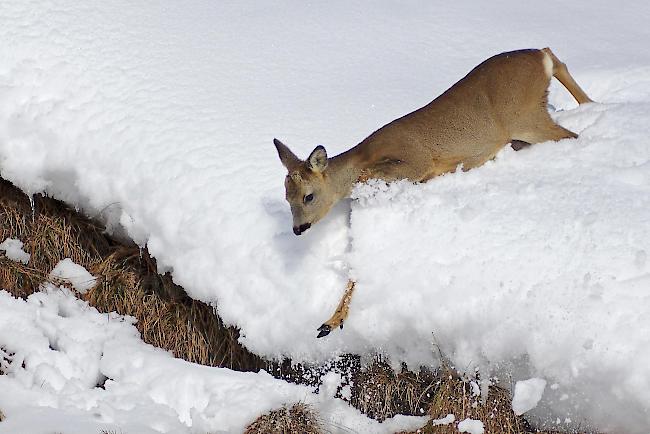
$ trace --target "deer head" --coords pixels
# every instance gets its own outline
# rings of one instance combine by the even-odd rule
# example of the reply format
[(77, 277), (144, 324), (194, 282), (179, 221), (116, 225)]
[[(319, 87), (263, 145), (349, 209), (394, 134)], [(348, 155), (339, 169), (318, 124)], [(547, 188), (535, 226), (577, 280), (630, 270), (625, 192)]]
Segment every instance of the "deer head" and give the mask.
[(293, 231), (296, 235), (300, 235), (326, 215), (339, 198), (329, 179), (327, 154), (324, 146), (317, 146), (305, 161), (298, 158), (288, 147), (278, 140), (274, 139), (275, 144), (280, 160), (288, 171), (285, 181), (286, 199), (289, 203), (293, 218)]

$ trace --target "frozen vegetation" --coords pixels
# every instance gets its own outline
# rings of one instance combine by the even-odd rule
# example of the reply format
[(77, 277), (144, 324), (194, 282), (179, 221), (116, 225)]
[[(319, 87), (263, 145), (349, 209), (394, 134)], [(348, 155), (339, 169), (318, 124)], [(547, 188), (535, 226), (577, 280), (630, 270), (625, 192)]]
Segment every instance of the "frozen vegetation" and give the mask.
[[(622, 5), (605, 1), (491, 2), (330, 2), (318, 3), (198, 2), (161, 5), (127, 0), (74, 2), (10, 0), (0, 3), (0, 175), (30, 193), (46, 192), (105, 220), (110, 227), (147, 246), (158, 262), (193, 298), (216, 303), (225, 322), (241, 327), (243, 345), (265, 357), (289, 356), (296, 361), (320, 362), (342, 353), (384, 354), (397, 364), (438, 366), (440, 352), (459, 370), (508, 383), (536, 377), (551, 384), (528, 415), (541, 425), (561, 429), (587, 426), (599, 431), (644, 433), (650, 428), (650, 139), (650, 26), (650, 3), (637, 0)], [(434, 179), (424, 185), (369, 183), (303, 236), (294, 237), (283, 188), (284, 171), (271, 142), (277, 136), (305, 157), (315, 144), (324, 144), (332, 155), (351, 147), (381, 125), (428, 102), (487, 57), (510, 49), (551, 46), (596, 103), (579, 107), (556, 82), (549, 93), (555, 120), (581, 135), (578, 139), (539, 144), (517, 153), (508, 148), (483, 167)], [(139, 343), (128, 320), (116, 319), (114, 325), (98, 331), (106, 343), (93, 343), (95, 367), (64, 360), (1, 381), (0, 407), (7, 417), (2, 426), (37, 417), (55, 418), (51, 408), (63, 408), (82, 419), (127, 425), (136, 419), (151, 431), (169, 431), (178, 426), (207, 429), (221, 409), (220, 392), (236, 385), (265, 394), (270, 400), (238, 411), (236, 426), (256, 412), (308, 390), (281, 385), (263, 374), (253, 377), (192, 366)], [(35, 328), (34, 311), (73, 303), (52, 289), (25, 302), (1, 295), (0, 318), (6, 328), (8, 315)], [(358, 283), (345, 329), (316, 341), (316, 328), (332, 313), (350, 277)], [(125, 390), (132, 386), (143, 393), (128, 406), (110, 406), (104, 390), (94, 389), (100, 372)], [(110, 316), (86, 313), (75, 317), (82, 332), (86, 324), (113, 323)], [(115, 332), (139, 351), (110, 351)], [(35, 337), (36, 354), (48, 354), (48, 330)], [(0, 347), (23, 345), (2, 329)], [(32, 404), (21, 414), (19, 399)], [(175, 371), (179, 377), (167, 378), (164, 369)]]

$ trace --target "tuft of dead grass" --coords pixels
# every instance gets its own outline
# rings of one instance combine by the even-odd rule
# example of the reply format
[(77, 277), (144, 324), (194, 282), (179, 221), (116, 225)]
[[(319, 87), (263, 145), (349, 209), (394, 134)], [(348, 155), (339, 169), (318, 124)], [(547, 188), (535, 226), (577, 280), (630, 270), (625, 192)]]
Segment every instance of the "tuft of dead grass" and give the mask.
[(515, 415), (511, 408), (511, 399), (508, 391), (495, 386), (490, 386), (487, 398), (484, 403), (479, 395), (473, 392), (470, 382), (464, 380), (454, 375), (448, 374), (442, 379), (428, 412), (434, 420), (442, 418), (452, 413), (456, 418), (455, 423), (435, 426), (430, 420), (424, 427), (415, 432), (423, 434), (447, 434), (458, 433), (457, 425), (461, 421), (468, 418), (482, 421), (487, 434), (517, 434), (531, 432), (535, 432), (526, 422), (523, 417)]
[(3, 421), (5, 417), (2, 411), (0, 409), (0, 422), (2, 422)]
[(24, 248), (31, 256), (28, 265), (11, 261), (0, 253), (0, 288), (8, 290), (14, 296), (24, 298), (38, 290), (56, 264), (64, 258), (70, 258), (98, 277), (97, 285), (82, 297), (101, 312), (114, 311), (137, 318), (137, 326), (145, 342), (169, 350), (177, 357), (204, 365), (226, 367), (243, 371), (257, 371), (267, 363), (238, 344), (238, 330), (224, 325), (211, 306), (192, 299), (167, 276), (157, 274), (155, 261), (147, 252), (130, 243), (121, 242), (105, 234), (100, 224), (57, 201), (40, 195), (33, 196), (32, 200), (7, 181), (0, 179), (0, 241), (9, 237), (20, 239), (24, 244)]
[(433, 373), (424, 369), (417, 373), (403, 369), (397, 373), (385, 362), (378, 358), (365, 369), (357, 371), (353, 376), (353, 382), (351, 404), (365, 414), (374, 419), (381, 421), (399, 414), (420, 416), (425, 415), (430, 404), (435, 397), (437, 376)]
[(61, 259), (70, 258), (75, 262), (87, 267), (93, 262), (108, 254), (117, 243), (102, 233), (103, 228), (97, 223), (85, 217), (58, 201), (37, 195), (33, 199), (33, 207), (28, 197), (7, 181), (0, 179), (0, 238), (3, 240), (9, 237), (20, 239), (24, 244), (23, 249), (31, 255), (28, 266), (8, 260), (5, 256), (0, 256), (0, 287), (9, 291), (15, 296), (24, 297), (39, 290), (39, 286), (46, 278), (49, 273)]
[(314, 409), (303, 403), (299, 403), (289, 407), (284, 407), (261, 416), (246, 428), (244, 434), (293, 434), (297, 433), (306, 434), (319, 434), (323, 432)]

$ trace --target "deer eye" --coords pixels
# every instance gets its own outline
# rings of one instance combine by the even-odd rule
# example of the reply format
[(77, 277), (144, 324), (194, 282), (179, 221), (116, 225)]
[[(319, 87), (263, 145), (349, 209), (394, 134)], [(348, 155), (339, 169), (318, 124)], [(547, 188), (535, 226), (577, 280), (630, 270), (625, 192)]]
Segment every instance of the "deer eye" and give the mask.
[(313, 200), (314, 196), (313, 193), (311, 193), (309, 194), (304, 196), (304, 203), (309, 203)]

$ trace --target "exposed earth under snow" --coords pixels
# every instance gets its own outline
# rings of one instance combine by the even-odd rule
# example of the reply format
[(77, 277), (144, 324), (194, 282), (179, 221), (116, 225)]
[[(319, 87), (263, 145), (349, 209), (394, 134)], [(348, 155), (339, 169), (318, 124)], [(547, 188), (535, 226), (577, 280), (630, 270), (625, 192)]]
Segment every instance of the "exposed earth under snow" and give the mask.
[[(86, 210), (144, 245), (194, 298), (217, 303), (222, 319), (241, 328), (243, 345), (266, 357), (291, 356), (295, 361), (320, 362), (345, 352), (388, 355), (394, 363), (438, 365), (440, 351), (460, 370), (517, 381), (535, 377), (549, 383), (533, 412), (542, 426), (588, 426), (600, 431), (648, 432), (650, 421), (650, 117), (650, 4), (639, 0), (622, 5), (606, 1), (545, 2), (533, 4), (513, 0), (457, 2), (336, 2), (316, 3), (200, 2), (170, 3), (19, 1), (0, 2), (0, 174), (29, 193), (44, 192)], [(301, 237), (294, 237), (283, 189), (284, 172), (271, 141), (278, 136), (304, 158), (319, 143), (332, 155), (345, 150), (385, 123), (429, 102), (488, 56), (507, 50), (550, 46), (595, 102), (579, 108), (556, 81), (549, 96), (557, 122), (581, 135), (578, 139), (537, 145), (516, 153), (508, 148), (481, 168), (437, 178), (423, 185), (370, 183), (356, 188), (354, 197)], [(332, 313), (351, 276), (358, 282), (345, 328), (317, 341), (316, 328)]]

